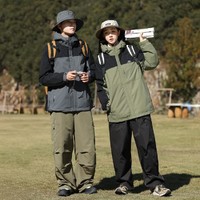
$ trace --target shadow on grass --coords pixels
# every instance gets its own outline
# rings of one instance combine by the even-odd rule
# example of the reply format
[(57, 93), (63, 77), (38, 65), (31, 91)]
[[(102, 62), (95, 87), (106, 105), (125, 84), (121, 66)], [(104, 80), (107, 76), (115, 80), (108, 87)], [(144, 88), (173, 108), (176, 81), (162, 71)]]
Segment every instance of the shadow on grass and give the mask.
[[(200, 175), (196, 175), (196, 176), (188, 174), (183, 173), (181, 174), (175, 173), (171, 173), (169, 174), (163, 175), (165, 182), (166, 187), (170, 188), (173, 192), (174, 191), (190, 183), (191, 179), (196, 178), (200, 178)], [(114, 175), (113, 177), (104, 178), (96, 185), (97, 189), (108, 190), (114, 190), (118, 185), (116, 182)], [(144, 191), (148, 189), (142, 184), (134, 188), (134, 193), (139, 193)], [(133, 180), (137, 180), (139, 181), (143, 180), (143, 176), (142, 173), (138, 173), (140, 174), (134, 174), (133, 176)]]

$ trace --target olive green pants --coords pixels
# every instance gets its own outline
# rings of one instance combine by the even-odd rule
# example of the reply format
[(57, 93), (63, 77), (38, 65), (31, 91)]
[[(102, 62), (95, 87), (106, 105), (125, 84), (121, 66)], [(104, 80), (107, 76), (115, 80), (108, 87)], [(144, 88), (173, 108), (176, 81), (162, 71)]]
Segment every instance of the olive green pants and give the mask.
[[(51, 113), (52, 129), (52, 133), (53, 151), (55, 163), (55, 174), (59, 185), (59, 189), (67, 188), (82, 191), (87, 187), (93, 184), (94, 172), (95, 174), (96, 160), (95, 139), (93, 119), (91, 111), (85, 111), (83, 112), (75, 112), (71, 113), (53, 112)], [(74, 155), (74, 157), (71, 156)]]

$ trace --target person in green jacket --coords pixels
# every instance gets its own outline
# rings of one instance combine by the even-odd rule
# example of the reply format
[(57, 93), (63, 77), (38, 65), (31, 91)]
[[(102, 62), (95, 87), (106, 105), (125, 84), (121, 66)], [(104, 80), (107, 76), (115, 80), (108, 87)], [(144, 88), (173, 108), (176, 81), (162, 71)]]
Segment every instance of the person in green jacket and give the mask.
[(154, 110), (150, 94), (146, 83), (143, 74), (145, 70), (151, 70), (156, 68), (159, 62), (157, 52), (151, 43), (141, 33), (140, 37), (139, 48), (135, 45), (128, 45), (125, 41), (125, 31), (119, 26), (117, 21), (113, 20), (107, 20), (101, 23), (101, 28), (96, 32), (96, 36), (99, 40), (99, 52), (95, 72), (97, 87), (97, 93), (102, 106), (102, 109), (107, 111), (109, 126), (110, 139), (111, 149), (116, 179), (119, 185), (115, 190), (115, 194), (126, 194), (133, 189), (132, 161), (131, 158), (131, 144), (132, 132), (134, 137), (138, 152), (139, 158), (143, 172), (144, 183), (146, 187), (150, 189), (151, 193), (158, 196), (168, 196), (172, 193), (170, 189), (166, 188), (164, 178), (160, 174), (156, 144), (153, 127), (150, 115)]

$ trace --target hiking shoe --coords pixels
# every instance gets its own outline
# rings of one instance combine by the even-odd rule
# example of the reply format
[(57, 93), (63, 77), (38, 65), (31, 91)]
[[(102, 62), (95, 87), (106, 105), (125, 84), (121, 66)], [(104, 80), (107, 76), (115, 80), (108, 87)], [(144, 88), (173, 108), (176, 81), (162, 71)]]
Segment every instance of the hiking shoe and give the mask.
[(69, 189), (60, 189), (57, 194), (59, 196), (66, 196), (64, 197), (69, 196), (74, 193), (73, 192), (73, 191)]
[(124, 186), (125, 185), (121, 185), (115, 189), (115, 194), (120, 195), (124, 195), (128, 194), (128, 187)]
[(163, 185), (157, 185), (152, 192), (153, 195), (162, 197), (163, 196), (169, 196), (171, 194), (171, 190), (167, 188)]
[(97, 193), (97, 189), (93, 186), (90, 186), (88, 187), (82, 191), (82, 193), (87, 194), (92, 194)]

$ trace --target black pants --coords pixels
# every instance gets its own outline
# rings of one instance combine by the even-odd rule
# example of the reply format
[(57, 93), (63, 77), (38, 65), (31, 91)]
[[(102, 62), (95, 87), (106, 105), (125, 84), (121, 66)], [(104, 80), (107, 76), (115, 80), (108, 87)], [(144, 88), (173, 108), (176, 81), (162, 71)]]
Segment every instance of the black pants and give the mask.
[(145, 116), (123, 122), (115, 123), (110, 122), (109, 125), (110, 137), (111, 149), (113, 161), (116, 177), (117, 182), (122, 183), (127, 183), (133, 185), (132, 167), (131, 150), (131, 145), (132, 131), (134, 137), (138, 152), (140, 162), (143, 172), (144, 183), (150, 190), (154, 189), (156, 185), (164, 183), (164, 178), (159, 174), (158, 163), (158, 159), (155, 138), (150, 115)]

